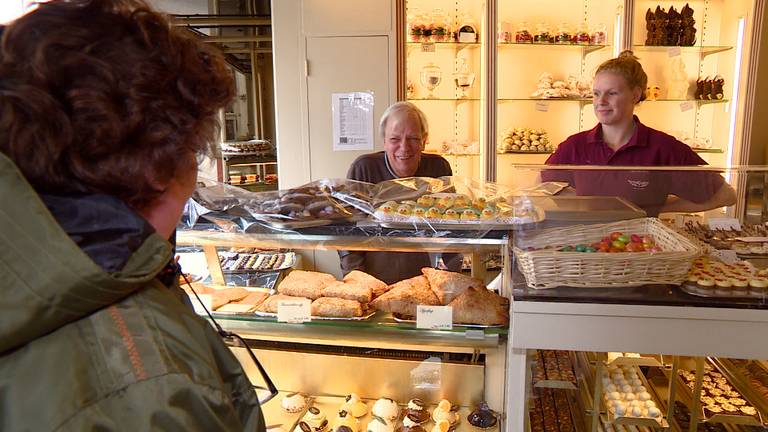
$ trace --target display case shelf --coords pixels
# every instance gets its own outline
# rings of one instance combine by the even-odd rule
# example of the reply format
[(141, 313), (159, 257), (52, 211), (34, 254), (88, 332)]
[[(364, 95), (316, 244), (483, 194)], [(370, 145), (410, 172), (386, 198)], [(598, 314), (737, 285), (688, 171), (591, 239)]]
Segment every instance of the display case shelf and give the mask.
[(422, 345), (439, 346), (444, 348), (451, 347), (448, 351), (459, 352), (470, 352), (474, 349), (497, 347), (506, 337), (507, 329), (501, 328), (476, 329), (456, 326), (451, 330), (430, 330), (416, 328), (415, 324), (396, 322), (390, 314), (379, 312), (367, 321), (319, 320), (297, 324), (277, 322), (275, 318), (260, 317), (250, 314), (242, 316), (216, 316), (216, 320), (227, 329), (250, 339), (262, 339), (275, 341), (300, 343), (310, 341), (317, 343), (324, 341), (347, 346), (359, 346), (362, 341), (375, 341), (374, 347), (390, 349), (411, 349), (415, 346)]
[(466, 233), (466, 237), (432, 237), (425, 231), (395, 230), (365, 236), (363, 228), (349, 230), (346, 226), (347, 230), (355, 233), (350, 235), (340, 235), (323, 229), (324, 233), (316, 234), (304, 231), (300, 232), (289, 231), (285, 232), (280, 230), (261, 233), (233, 233), (210, 231), (177, 231), (177, 243), (181, 245), (200, 246), (212, 245), (226, 247), (256, 247), (266, 249), (301, 249), (371, 251), (411, 252), (497, 252), (509, 242), (507, 235), (497, 235), (497, 237), (479, 238), (473, 237), (471, 231)]
[(550, 151), (510, 151), (506, 152), (497, 152), (497, 155), (510, 155), (529, 154), (551, 154), (554, 152)]
[(497, 101), (502, 102), (556, 102), (554, 103), (568, 102), (591, 103), (593, 99), (589, 98), (498, 98)]
[(438, 101), (464, 102), (475, 102), (480, 101), (483, 99), (475, 98), (409, 98), (408, 101), (412, 102), (433, 101), (437, 102)]
[(721, 154), (725, 152), (721, 149), (717, 148), (692, 148), (693, 151), (697, 153)]
[(583, 51), (582, 54), (587, 54), (609, 47), (608, 45), (598, 45), (566, 44), (535, 43), (534, 43), (499, 42), (496, 46), (503, 48), (519, 48), (540, 49), (545, 48), (549, 49), (572, 50), (579, 50)]
[(668, 53), (672, 50), (675, 50), (679, 48), (681, 53), (697, 53), (703, 56), (724, 52), (733, 49), (733, 46), (659, 46), (637, 45), (633, 45), (633, 50), (639, 52), (645, 51), (646, 52), (661, 52)]
[(469, 48), (478, 48), (482, 46), (480, 43), (473, 43), (451, 42), (407, 42), (407, 46), (413, 48), (421, 46), (428, 46), (432, 45), (436, 48), (443, 49), (458, 48), (456, 49)]

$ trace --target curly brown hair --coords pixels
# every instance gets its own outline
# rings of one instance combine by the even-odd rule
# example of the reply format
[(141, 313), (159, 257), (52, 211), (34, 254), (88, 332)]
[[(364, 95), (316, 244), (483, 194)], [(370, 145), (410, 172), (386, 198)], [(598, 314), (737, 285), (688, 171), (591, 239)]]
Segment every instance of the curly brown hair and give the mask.
[(141, 0), (54, 0), (40, 5), (37, 9), (7, 26), (0, 40), (0, 150), (12, 159), (33, 187), (40, 192), (106, 193), (117, 197), (135, 208), (140, 208), (161, 194), (168, 182), (182, 170), (189, 168), (190, 155), (212, 154), (219, 125), (218, 112), (234, 98), (233, 78), (220, 52), (199, 40), (186, 30), (172, 27), (166, 16), (154, 11)]

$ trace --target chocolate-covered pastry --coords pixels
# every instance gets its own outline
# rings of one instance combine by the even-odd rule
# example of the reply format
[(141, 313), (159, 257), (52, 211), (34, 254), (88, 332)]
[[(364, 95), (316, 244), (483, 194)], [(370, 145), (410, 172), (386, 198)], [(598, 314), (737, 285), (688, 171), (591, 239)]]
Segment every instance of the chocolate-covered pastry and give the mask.
[(702, 99), (707, 99), (705, 100), (711, 99), (712, 87), (712, 79), (708, 77), (704, 80), (703, 84), (702, 95)]
[(468, 415), (467, 420), (472, 426), (482, 429), (485, 429), (493, 427), (497, 424), (498, 420), (496, 415), (488, 406), (486, 402), (480, 402), (474, 411), (473, 411)]
[(428, 411), (426, 410), (426, 406), (422, 400), (415, 398), (417, 399), (412, 399), (408, 402), (407, 409), (404, 415), (413, 422), (419, 424), (429, 421), (430, 415)]

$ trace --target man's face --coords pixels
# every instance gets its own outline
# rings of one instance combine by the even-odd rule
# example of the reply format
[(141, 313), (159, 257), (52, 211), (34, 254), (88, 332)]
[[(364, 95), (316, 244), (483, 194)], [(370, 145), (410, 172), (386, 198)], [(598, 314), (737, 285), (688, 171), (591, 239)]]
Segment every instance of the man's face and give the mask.
[(396, 175), (400, 177), (409, 177), (414, 175), (418, 169), (421, 158), (421, 152), (425, 149), (426, 137), (422, 136), (421, 130), (418, 119), (414, 116), (406, 115), (401, 115), (389, 118), (385, 126), (384, 141), (384, 147), (390, 166)]

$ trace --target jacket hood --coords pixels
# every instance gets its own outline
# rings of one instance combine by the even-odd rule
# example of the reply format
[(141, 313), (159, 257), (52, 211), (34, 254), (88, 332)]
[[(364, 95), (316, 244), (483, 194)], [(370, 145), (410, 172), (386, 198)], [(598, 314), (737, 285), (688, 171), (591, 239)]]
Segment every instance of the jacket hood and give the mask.
[(150, 225), (118, 199), (105, 195), (38, 195), (9, 158), (0, 152), (0, 235), (0, 311), (0, 353), (7, 352), (116, 302), (142, 288), (153, 279), (171, 258), (172, 250), (170, 243), (156, 234)]

